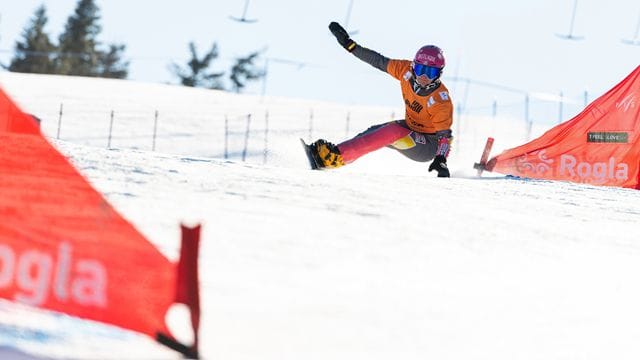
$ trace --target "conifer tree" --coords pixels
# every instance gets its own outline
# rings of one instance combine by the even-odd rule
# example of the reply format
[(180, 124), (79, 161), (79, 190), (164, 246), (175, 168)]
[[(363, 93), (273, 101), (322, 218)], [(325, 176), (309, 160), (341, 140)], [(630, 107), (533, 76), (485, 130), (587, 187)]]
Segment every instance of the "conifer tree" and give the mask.
[(180, 79), (180, 83), (185, 86), (196, 87), (204, 87), (212, 89), (224, 89), (224, 86), (221, 81), (221, 78), (224, 74), (224, 72), (216, 73), (206, 71), (210, 66), (212, 61), (218, 58), (219, 54), (217, 45), (215, 42), (210, 51), (201, 58), (198, 57), (196, 46), (193, 42), (189, 42), (189, 49), (192, 57), (187, 64), (186, 69), (174, 63), (171, 65), (170, 69), (174, 75)]
[(107, 78), (116, 78), (123, 79), (128, 77), (128, 69), (129, 61), (122, 61), (122, 54), (125, 49), (125, 45), (117, 45), (111, 44), (108, 51), (99, 53), (99, 64), (97, 74), (97, 76)]
[(56, 66), (58, 73), (66, 75), (95, 76), (98, 63), (98, 52), (96, 48), (98, 44), (97, 37), (101, 30), (99, 22), (99, 9), (93, 0), (79, 0), (75, 9), (74, 14), (67, 19), (64, 32), (59, 36), (59, 53), (56, 59)]
[(256, 67), (254, 63), (260, 55), (260, 51), (252, 53), (245, 57), (236, 59), (235, 63), (231, 69), (230, 79), (232, 83), (232, 89), (236, 92), (241, 92), (244, 87), (246, 86), (247, 82), (259, 80), (265, 76), (265, 71)]
[(99, 9), (94, 0), (79, 0), (73, 14), (68, 19), (64, 30), (59, 39), (59, 51), (55, 62), (57, 73), (67, 75), (90, 76), (117, 78), (126, 78), (128, 74), (128, 68), (129, 62), (122, 59), (125, 45), (111, 44), (105, 51), (98, 48), (100, 44), (97, 38), (102, 29), (100, 22)]
[(54, 65), (52, 55), (56, 48), (51, 42), (48, 35), (44, 29), (48, 21), (45, 5), (41, 5), (35, 12), (29, 24), (24, 30), (22, 34), (23, 39), (15, 44), (15, 53), (8, 68), (9, 71), (31, 73), (54, 73)]

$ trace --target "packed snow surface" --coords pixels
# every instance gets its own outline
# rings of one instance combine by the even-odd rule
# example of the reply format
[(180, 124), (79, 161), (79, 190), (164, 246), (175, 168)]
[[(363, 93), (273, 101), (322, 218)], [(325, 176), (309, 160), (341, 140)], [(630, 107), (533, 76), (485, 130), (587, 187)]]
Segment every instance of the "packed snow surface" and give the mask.
[[(486, 136), (496, 137), (496, 153), (540, 134), (545, 128), (534, 128), (530, 135), (520, 119), (457, 118), (454, 149), (449, 161), (453, 177), (441, 180), (427, 170), (428, 164), (414, 163), (385, 148), (336, 171), (309, 171), (298, 138), (326, 138), (337, 143), (375, 124), (402, 117), (402, 109), (370, 108), (293, 99), (267, 98), (174, 86), (110, 80), (0, 73), (0, 84), (25, 110), (41, 118), (43, 132), (114, 206), (171, 259), (177, 258), (180, 223), (203, 225), (200, 269), (202, 294), (201, 353), (207, 359), (635, 359), (640, 358), (640, 237), (640, 191), (580, 184), (511, 178), (489, 173), (478, 179), (471, 165), (479, 158)], [(31, 308), (0, 300), (0, 356), (4, 359), (177, 359), (181, 357), (144, 336), (121, 329)], [(169, 318), (180, 335), (190, 338), (179, 314)], [(157, 113), (155, 146), (152, 136)]]

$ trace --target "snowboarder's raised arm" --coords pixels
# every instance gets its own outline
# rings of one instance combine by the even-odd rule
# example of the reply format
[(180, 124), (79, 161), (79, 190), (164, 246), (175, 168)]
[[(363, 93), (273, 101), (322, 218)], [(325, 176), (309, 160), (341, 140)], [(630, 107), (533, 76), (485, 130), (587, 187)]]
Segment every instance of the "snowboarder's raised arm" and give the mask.
[(390, 59), (374, 51), (361, 46), (355, 43), (350, 37), (346, 30), (337, 22), (330, 22), (329, 29), (336, 38), (339, 44), (358, 58), (363, 61), (384, 72), (387, 72), (387, 67)]

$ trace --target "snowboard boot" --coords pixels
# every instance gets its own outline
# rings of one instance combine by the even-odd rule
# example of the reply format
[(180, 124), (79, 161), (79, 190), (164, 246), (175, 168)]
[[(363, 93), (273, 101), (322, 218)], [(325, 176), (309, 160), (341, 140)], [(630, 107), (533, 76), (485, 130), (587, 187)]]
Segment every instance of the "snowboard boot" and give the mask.
[(339, 148), (335, 145), (323, 139), (320, 139), (315, 142), (311, 144), (315, 152), (314, 156), (316, 161), (321, 168), (337, 168), (343, 166), (344, 162), (341, 154)]

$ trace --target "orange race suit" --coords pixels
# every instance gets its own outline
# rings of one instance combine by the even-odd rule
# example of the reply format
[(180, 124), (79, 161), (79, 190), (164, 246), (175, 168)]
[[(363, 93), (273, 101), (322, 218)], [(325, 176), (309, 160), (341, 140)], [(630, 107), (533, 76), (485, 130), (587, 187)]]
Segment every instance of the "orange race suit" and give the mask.
[(394, 149), (413, 160), (423, 162), (430, 161), (437, 155), (447, 156), (451, 139), (451, 129), (453, 114), (453, 106), (447, 87), (438, 79), (425, 87), (421, 87), (416, 84), (414, 75), (411, 66), (413, 61), (390, 59), (376, 52), (356, 44), (352, 52), (356, 57), (380, 70), (389, 74), (400, 81), (402, 95), (405, 106), (405, 119), (390, 122), (373, 126), (357, 136), (337, 145), (345, 163), (353, 162), (362, 155), (386, 146)]

